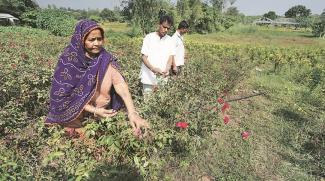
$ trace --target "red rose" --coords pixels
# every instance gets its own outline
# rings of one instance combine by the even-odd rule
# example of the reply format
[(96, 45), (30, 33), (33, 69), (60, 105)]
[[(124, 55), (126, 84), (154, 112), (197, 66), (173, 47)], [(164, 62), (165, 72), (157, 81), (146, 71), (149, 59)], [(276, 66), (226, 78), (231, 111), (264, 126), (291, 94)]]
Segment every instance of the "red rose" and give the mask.
[(220, 96), (217, 100), (217, 101), (219, 104), (223, 104), (224, 102), (224, 101)]
[(225, 115), (223, 119), (224, 120), (224, 124), (228, 124), (230, 120), (230, 119), (229, 115)]
[(248, 131), (244, 131), (241, 133), (242, 139), (246, 140), (247, 138), (248, 140), (248, 138), (250, 134)]
[(188, 123), (184, 122), (176, 122), (176, 127), (180, 128), (185, 129), (188, 127)]
[(229, 103), (225, 102), (223, 105), (221, 110), (223, 114), (227, 109), (230, 109), (230, 107)]

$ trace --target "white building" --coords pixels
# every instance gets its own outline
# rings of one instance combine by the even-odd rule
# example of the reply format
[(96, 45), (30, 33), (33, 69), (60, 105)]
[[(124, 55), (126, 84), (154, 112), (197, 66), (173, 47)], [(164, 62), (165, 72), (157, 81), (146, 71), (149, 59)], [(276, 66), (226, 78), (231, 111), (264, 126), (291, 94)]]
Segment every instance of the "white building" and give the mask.
[(15, 25), (19, 23), (19, 19), (9, 14), (5, 13), (0, 13), (0, 25), (3, 26), (11, 25)]

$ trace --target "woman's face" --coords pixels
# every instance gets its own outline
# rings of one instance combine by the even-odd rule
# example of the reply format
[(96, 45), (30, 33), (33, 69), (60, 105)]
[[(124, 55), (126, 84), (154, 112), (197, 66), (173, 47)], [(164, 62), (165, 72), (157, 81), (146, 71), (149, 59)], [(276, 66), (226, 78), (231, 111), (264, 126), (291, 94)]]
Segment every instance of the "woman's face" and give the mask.
[(101, 50), (102, 47), (104, 43), (104, 39), (100, 30), (98, 29), (94, 29), (86, 36), (85, 41), (85, 48), (88, 55), (92, 57), (97, 55)]

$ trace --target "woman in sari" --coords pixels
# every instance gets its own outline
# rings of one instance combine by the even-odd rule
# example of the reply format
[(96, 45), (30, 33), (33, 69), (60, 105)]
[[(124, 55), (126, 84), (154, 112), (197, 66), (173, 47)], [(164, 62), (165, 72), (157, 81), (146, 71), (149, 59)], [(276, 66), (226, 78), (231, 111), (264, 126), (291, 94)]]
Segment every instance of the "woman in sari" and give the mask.
[(60, 55), (58, 63), (54, 73), (50, 95), (50, 108), (49, 113), (46, 119), (46, 123), (57, 123), (64, 126), (67, 132), (72, 130), (80, 133), (80, 130), (83, 117), (88, 113), (92, 114), (96, 117), (106, 118), (116, 115), (118, 110), (124, 106), (126, 107), (129, 120), (136, 137), (142, 137), (141, 128), (148, 128), (147, 122), (139, 116), (135, 109), (127, 84), (122, 76), (119, 72), (119, 66), (117, 62), (117, 58), (108, 52), (103, 48), (104, 40), (104, 31), (96, 22), (88, 20), (82, 20), (77, 24), (69, 45), (65, 48), (64, 52)]

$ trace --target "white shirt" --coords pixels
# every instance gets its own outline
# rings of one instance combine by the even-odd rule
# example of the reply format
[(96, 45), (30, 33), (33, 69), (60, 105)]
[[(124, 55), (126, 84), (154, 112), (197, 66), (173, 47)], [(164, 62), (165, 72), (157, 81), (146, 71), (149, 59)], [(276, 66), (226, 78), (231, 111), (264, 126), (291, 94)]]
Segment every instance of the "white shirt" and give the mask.
[[(168, 60), (171, 55), (175, 55), (175, 51), (173, 42), (172, 38), (168, 35), (163, 36), (161, 39), (157, 32), (153, 32), (148, 34), (147, 34), (143, 41), (143, 43), (141, 51), (142, 54), (148, 56), (148, 61), (153, 67), (161, 69), (163, 71), (165, 70), (168, 62)], [(157, 85), (157, 81), (156, 76), (152, 71), (148, 69), (144, 63), (142, 62), (140, 75), (142, 84), (146, 84), (153, 85)]]
[(183, 37), (177, 30), (173, 35), (172, 37), (175, 44), (175, 52), (176, 50), (175, 60), (176, 66), (180, 66), (184, 65), (184, 61), (185, 51), (184, 42), (183, 44), (184, 40)]

